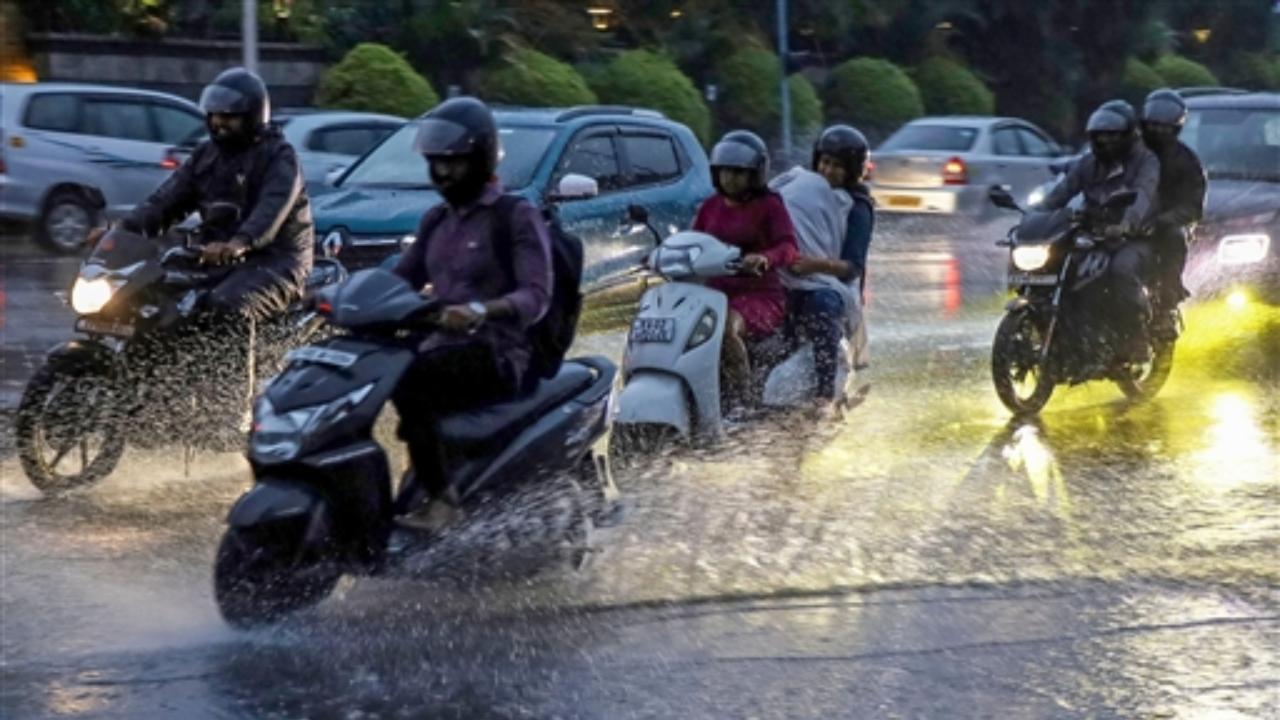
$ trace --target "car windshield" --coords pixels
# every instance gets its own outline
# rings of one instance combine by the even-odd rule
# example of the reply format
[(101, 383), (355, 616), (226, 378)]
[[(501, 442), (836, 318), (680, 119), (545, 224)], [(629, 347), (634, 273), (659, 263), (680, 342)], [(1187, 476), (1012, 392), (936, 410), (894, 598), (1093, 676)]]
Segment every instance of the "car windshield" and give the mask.
[(978, 135), (978, 129), (971, 127), (936, 125), (908, 125), (894, 134), (883, 143), (878, 150), (917, 150), (963, 152), (971, 149)]
[(1196, 152), (1210, 177), (1227, 179), (1263, 180), (1280, 182), (1280, 109), (1192, 109), (1180, 138)]
[[(356, 164), (340, 182), (341, 187), (369, 186), (429, 189), (429, 176), (425, 162), (412, 148), (418, 126), (416, 122), (410, 122), (391, 135)], [(499, 130), (504, 155), (496, 171), (505, 188), (513, 190), (522, 188), (529, 184), (539, 162), (543, 157), (555, 134), (552, 128), (504, 127)]]

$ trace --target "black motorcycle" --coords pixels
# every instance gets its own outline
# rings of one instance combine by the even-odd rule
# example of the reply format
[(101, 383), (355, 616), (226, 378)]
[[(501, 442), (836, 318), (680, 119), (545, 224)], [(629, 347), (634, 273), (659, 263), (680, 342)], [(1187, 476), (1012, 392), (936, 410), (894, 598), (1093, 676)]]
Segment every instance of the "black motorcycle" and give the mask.
[[(439, 305), (419, 294), (399, 277), (381, 268), (358, 271), (345, 284), (320, 294), (316, 308), (342, 333), (289, 353), (287, 368), (270, 383), (256, 403), (248, 453), (256, 484), (233, 506), (214, 566), (215, 599), (225, 620), (238, 627), (271, 621), (321, 601), (344, 573), (377, 574), (393, 571), (414, 572), (410, 558), (435, 547), (448, 533), (434, 532), (404, 518), (420, 509), (426, 495), (409, 474), (395, 493), (386, 453), (373, 438), (374, 422), (414, 359), (416, 347), (433, 326)], [(603, 357), (567, 359), (554, 377), (542, 380), (533, 392), (510, 401), (438, 418), (441, 465), (451, 499), (473, 513), (516, 495), (542, 492), (549, 500), (541, 506), (557, 514), (555, 527), (562, 529), (560, 546), (575, 564), (586, 559), (594, 523), (610, 509), (617, 494), (607, 461), (611, 398), (616, 368)]]
[[(1094, 380), (1113, 380), (1131, 400), (1144, 400), (1155, 396), (1166, 382), (1171, 371), (1177, 335), (1148, 323), (1149, 351), (1145, 362), (1121, 361), (1114, 350), (1115, 341), (1101, 331), (1105, 319), (1098, 316), (1095, 298), (1110, 263), (1111, 251), (1095, 232), (1113, 220), (1137, 199), (1134, 191), (1119, 192), (1098, 208), (1082, 211), (1066, 208), (1054, 211), (1023, 210), (1006, 190), (995, 186), (988, 195), (995, 206), (1023, 212), (1023, 218), (998, 245), (1010, 248), (1009, 288), (1016, 293), (997, 329), (992, 351), (992, 376), (998, 396), (1007, 409), (1019, 414), (1036, 413), (1047, 403), (1058, 383), (1077, 384)], [(1172, 327), (1179, 328), (1182, 320), (1177, 315)]]
[[(282, 345), (305, 343), (321, 324), (300, 302), (284, 317), (231, 332), (207, 320), (203, 310), (210, 287), (234, 268), (211, 268), (200, 265), (199, 230), (177, 233), (179, 240), (143, 236), (117, 227), (105, 234), (82, 265), (68, 296), (79, 336), (54, 348), (27, 384), (16, 415), (16, 439), (21, 464), (28, 479), (46, 494), (86, 486), (112, 473), (128, 444), (144, 447), (179, 443), (190, 449), (232, 450), (242, 442), (242, 424), (255, 376), (265, 375), (283, 354)], [(341, 281), (347, 273), (335, 259), (319, 259), (306, 284), (310, 290)], [(231, 367), (234, 378), (224, 378)]]

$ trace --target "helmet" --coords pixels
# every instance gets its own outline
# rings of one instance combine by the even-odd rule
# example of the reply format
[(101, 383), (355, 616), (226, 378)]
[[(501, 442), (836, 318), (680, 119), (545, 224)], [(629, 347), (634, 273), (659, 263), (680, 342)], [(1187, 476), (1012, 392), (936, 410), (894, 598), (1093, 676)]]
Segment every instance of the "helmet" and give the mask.
[(226, 114), (239, 115), (245, 117), (245, 133), (250, 137), (256, 137), (269, 123), (271, 114), (269, 96), (265, 84), (257, 74), (241, 67), (224, 70), (203, 90), (200, 100), (200, 107), (206, 116), (206, 124), (211, 114)]
[(728, 133), (713, 147), (710, 158), (710, 162), (713, 184), (720, 191), (720, 184), (717, 171), (721, 168), (738, 168), (752, 171), (751, 188), (757, 191), (765, 189), (769, 168), (768, 150), (764, 141), (755, 133), (744, 130), (736, 130)]
[(1127, 102), (1114, 100), (1103, 104), (1089, 117), (1086, 127), (1091, 149), (1095, 157), (1106, 163), (1118, 161), (1127, 155), (1137, 138), (1137, 122), (1136, 113)]
[(852, 126), (840, 124), (827, 127), (819, 136), (814, 145), (811, 160), (811, 169), (816, 170), (821, 155), (826, 154), (836, 158), (844, 165), (847, 173), (847, 184), (851, 185), (861, 181), (864, 174), (865, 165), (869, 157), (869, 145), (864, 135)]
[(1187, 108), (1184, 99), (1174, 91), (1168, 88), (1161, 88), (1150, 93), (1146, 99), (1142, 114), (1142, 123), (1156, 123), (1180, 128), (1184, 125), (1187, 115)]
[(460, 96), (446, 100), (421, 117), (415, 141), (415, 151), (428, 158), (446, 156), (474, 156), (479, 161), (475, 171), (487, 180), (492, 175), (500, 160), (501, 150), (497, 125), (492, 112), (486, 104), (474, 97)]

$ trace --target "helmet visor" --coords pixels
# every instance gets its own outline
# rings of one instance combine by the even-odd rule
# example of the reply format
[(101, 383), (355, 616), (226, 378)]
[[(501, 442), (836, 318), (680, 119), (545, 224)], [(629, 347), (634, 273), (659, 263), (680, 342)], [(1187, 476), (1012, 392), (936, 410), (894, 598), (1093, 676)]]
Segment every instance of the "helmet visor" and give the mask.
[(426, 118), (420, 122), (414, 145), (415, 151), (421, 155), (458, 155), (468, 153), (472, 148), (472, 138), (469, 129), (464, 125), (440, 118)]
[(744, 144), (736, 142), (720, 142), (713, 149), (709, 164), (716, 167), (730, 167), (750, 169), (755, 169), (760, 164), (760, 155), (758, 151)]
[(206, 87), (202, 93), (200, 100), (200, 109), (207, 114), (241, 114), (250, 112), (253, 103), (251, 98), (242, 92), (226, 86), (214, 84)]

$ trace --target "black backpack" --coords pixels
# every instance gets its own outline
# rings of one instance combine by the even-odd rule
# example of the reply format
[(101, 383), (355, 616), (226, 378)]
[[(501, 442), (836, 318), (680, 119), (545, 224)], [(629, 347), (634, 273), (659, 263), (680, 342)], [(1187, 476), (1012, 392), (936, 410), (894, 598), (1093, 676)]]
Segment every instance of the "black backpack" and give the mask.
[[(559, 371), (563, 360), (574, 340), (582, 303), (580, 287), (584, 263), (583, 243), (579, 238), (566, 232), (554, 214), (544, 210), (543, 215), (547, 222), (551, 246), (552, 280), (550, 303), (547, 312), (528, 331), (532, 351), (530, 379), (554, 377)], [(514, 271), (511, 242), (505, 241), (511, 236), (510, 221), (516, 206), (526, 199), (516, 195), (504, 195), (493, 205), (495, 214), (492, 229), (498, 241), (492, 243), (509, 277), (514, 277)], [(444, 217), (444, 204), (429, 210), (430, 216), (423, 221), (422, 236), (429, 236)]]

